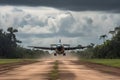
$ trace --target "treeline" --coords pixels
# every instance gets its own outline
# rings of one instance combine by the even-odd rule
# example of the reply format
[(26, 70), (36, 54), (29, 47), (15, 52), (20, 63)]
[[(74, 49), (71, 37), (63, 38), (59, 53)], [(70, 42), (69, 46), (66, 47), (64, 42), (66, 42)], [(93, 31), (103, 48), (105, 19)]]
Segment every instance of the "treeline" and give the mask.
[(116, 58), (120, 58), (120, 27), (116, 27), (113, 31), (109, 31), (109, 32), (112, 36), (113, 37), (109, 40), (106, 40), (107, 36), (108, 35), (101, 35), (100, 38), (101, 39), (103, 40), (103, 44), (94, 46), (95, 45), (91, 45), (91, 47), (89, 47), (83, 51), (79, 51), (76, 53), (78, 53), (80, 57), (89, 58), (110, 58), (111, 59)]
[(49, 53), (47, 52), (45, 52), (41, 50), (34, 50), (28, 49), (21, 47), (19, 47), (21, 46), (17, 44), (22, 43), (22, 41), (16, 39), (16, 37), (15, 33), (19, 32), (17, 31), (19, 30), (12, 28), (14, 27), (9, 27), (7, 30), (7, 32), (3, 31), (3, 29), (0, 29), (0, 58), (36, 58), (40, 57), (44, 55), (49, 55)]

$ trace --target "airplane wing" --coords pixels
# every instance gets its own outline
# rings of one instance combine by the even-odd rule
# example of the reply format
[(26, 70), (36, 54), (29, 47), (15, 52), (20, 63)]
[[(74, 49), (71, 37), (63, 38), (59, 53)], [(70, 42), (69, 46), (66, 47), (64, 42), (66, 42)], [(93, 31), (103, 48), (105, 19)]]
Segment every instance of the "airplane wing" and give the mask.
[(70, 44), (63, 44), (63, 46), (70, 46)]
[(83, 46), (79, 47), (66, 47), (63, 49), (68, 50), (72, 50), (79, 49), (83, 49), (87, 47), (81, 47)]
[(51, 50), (55, 50), (57, 48), (53, 47), (41, 47), (33, 46), (29, 46), (27, 47), (37, 48), (35, 49), (40, 49)]
[(57, 46), (57, 44), (51, 44), (51, 46)]

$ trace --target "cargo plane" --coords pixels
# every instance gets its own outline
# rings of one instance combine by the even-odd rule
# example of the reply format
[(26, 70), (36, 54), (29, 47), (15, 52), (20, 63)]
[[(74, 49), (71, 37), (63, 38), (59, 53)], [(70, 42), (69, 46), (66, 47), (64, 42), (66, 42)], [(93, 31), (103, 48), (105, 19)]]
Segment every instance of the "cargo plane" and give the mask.
[(51, 44), (51, 46), (49, 47), (43, 47), (31, 46), (27, 46), (30, 47), (38, 49), (51, 50), (55, 50), (54, 56), (60, 55), (63, 54), (61, 55), (66, 56), (65, 50), (69, 50), (82, 49), (87, 48), (80, 45), (75, 47), (71, 47), (70, 44), (62, 44), (60, 39), (58, 44)]

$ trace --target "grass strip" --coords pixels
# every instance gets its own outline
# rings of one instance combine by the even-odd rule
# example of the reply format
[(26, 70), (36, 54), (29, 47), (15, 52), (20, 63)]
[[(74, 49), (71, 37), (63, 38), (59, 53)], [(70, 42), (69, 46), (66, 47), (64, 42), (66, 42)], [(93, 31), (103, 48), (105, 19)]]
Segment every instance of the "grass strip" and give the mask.
[(30, 61), (35, 61), (35, 59), (0, 59), (0, 64), (4, 64), (13, 63), (19, 62)]
[(95, 63), (109, 66), (113, 67), (117, 67), (120, 68), (120, 59), (82, 59), (80, 60), (85, 61)]
[(57, 80), (59, 77), (58, 65), (58, 61), (55, 61), (54, 64), (53, 68), (50, 73), (49, 76), (50, 74), (50, 80)]

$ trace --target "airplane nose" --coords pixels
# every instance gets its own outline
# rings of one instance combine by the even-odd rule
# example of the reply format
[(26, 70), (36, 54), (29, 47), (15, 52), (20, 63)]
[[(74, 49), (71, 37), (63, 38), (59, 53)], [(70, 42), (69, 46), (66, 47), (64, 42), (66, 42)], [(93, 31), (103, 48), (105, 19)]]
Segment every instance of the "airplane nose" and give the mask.
[(58, 46), (57, 49), (59, 51), (63, 50), (62, 49), (62, 46)]

